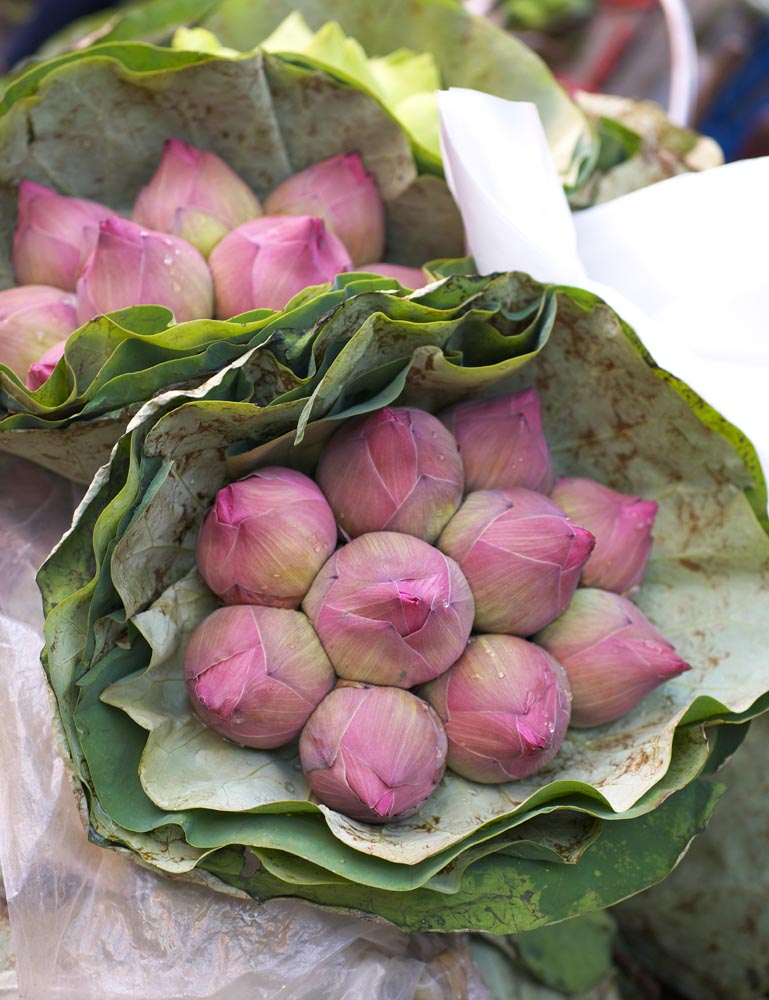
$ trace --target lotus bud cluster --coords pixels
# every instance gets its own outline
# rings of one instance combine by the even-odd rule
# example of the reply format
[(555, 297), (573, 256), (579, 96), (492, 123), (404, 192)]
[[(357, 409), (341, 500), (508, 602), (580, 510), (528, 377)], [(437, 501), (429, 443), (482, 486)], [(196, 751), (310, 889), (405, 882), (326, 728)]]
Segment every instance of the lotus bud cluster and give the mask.
[(645, 572), (652, 545), (652, 530), (658, 507), (656, 502), (622, 494), (600, 483), (584, 478), (561, 478), (556, 481), (551, 497), (569, 516), (592, 532), (596, 539), (595, 547), (584, 568), (581, 585), (628, 595), (638, 590)]
[[(168, 139), (154, 176), (148, 177), (133, 206), (131, 221), (97, 201), (66, 196), (25, 178), (19, 186), (17, 223), (13, 243), (13, 265), (18, 283), (40, 307), (34, 319), (0, 323), (0, 361), (22, 378), (34, 362), (27, 384), (36, 389), (55, 367), (41, 356), (78, 327), (101, 315), (144, 303), (168, 307), (177, 323), (217, 316), (224, 321), (256, 309), (280, 309), (306, 287), (333, 281), (338, 274), (382, 257), (385, 250), (385, 210), (375, 181), (356, 152), (330, 158), (286, 179), (266, 197), (270, 215), (264, 216), (258, 195), (214, 152), (201, 150), (177, 138)], [(0, 315), (21, 309), (12, 299), (0, 304)], [(416, 287), (424, 283), (421, 271), (408, 280)], [(61, 305), (66, 305), (72, 318), (63, 323)]]
[(299, 746), (302, 766), (311, 789), (320, 801), (353, 819), (371, 823), (381, 823), (410, 816), (425, 802), (440, 781), (446, 767), (447, 741), (445, 730), (431, 707), (412, 693), (396, 688), (356, 685), (338, 687), (325, 698), (310, 718), (302, 733)]
[(420, 694), (432, 705), (445, 727), (448, 740), (448, 764), (452, 770), (466, 778), (483, 783), (497, 783), (524, 778), (538, 770), (553, 757), (561, 745), (569, 723), (571, 696), (569, 682), (562, 666), (545, 651), (531, 642), (513, 635), (474, 635), (457, 662), (444, 674), (421, 689)]
[(456, 442), (452, 436), (434, 416), (417, 408), (385, 408), (375, 413), (346, 422), (327, 443), (320, 457), (316, 478), (329, 501), (343, 532), (350, 538), (367, 532), (388, 531), (403, 532), (433, 543), (460, 505), (463, 491), (463, 469)]
[(689, 667), (635, 605), (625, 597), (606, 591), (586, 588), (578, 591), (566, 612), (535, 637), (536, 642), (558, 659), (568, 674), (573, 694), (572, 723), (578, 727), (597, 726), (616, 720), (634, 708), (642, 698), (665, 681), (685, 672)]
[(194, 712), (222, 736), (253, 747), (270, 748), (298, 738), (301, 762), (311, 793), (324, 805), (362, 823), (390, 823), (416, 812), (440, 782), (445, 768), (471, 782), (494, 783), (528, 779), (555, 759), (570, 725), (586, 728), (616, 721), (660, 684), (689, 668), (624, 593), (638, 588), (646, 565), (656, 504), (587, 480), (562, 478), (555, 484), (536, 391), (529, 389), (506, 398), (457, 404), (436, 417), (413, 407), (387, 407), (343, 422), (320, 450), (314, 479), (284, 467), (263, 468), (219, 491), (201, 526), (197, 554), (199, 573), (225, 606), (200, 625), (186, 650), (185, 673)]
[(261, 604), (282, 608), (297, 608), (318, 572), (335, 548), (337, 531), (333, 514), (318, 486), (301, 473), (283, 467), (267, 467), (220, 490), (202, 525), (197, 548), (198, 570), (210, 588), (227, 604)]
[(206, 618), (193, 633), (185, 654), (184, 673), (191, 701), (198, 716), (219, 734), (243, 745), (261, 749), (278, 747), (297, 737), (308, 718), (336, 682), (333, 669), (308, 620), (301, 612), (262, 606), (241, 605), (221, 608)]
[(449, 668), (464, 650), (473, 624), (474, 602), (467, 582), (455, 562), (418, 538), (393, 532), (378, 532), (362, 535), (340, 548), (317, 575), (302, 606), (313, 624), (340, 678), (406, 688), (431, 680)]

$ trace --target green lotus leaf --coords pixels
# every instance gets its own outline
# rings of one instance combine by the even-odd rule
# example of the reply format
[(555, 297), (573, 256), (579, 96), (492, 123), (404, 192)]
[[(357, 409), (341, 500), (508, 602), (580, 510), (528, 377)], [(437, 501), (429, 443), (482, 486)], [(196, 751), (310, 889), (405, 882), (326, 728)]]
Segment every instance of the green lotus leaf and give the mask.
[[(47, 617), (45, 660), (77, 774), (98, 807), (100, 829), (163, 869), (163, 830), (202, 853), (196, 872), (207, 871), (258, 897), (286, 895), (376, 912), (408, 928), (521, 930), (601, 907), (664, 877), (711, 809), (719, 789), (703, 777), (734, 748), (739, 722), (768, 707), (769, 665), (756, 655), (769, 623), (769, 541), (751, 506), (765, 503), (765, 489), (750, 443), (680, 382), (657, 367), (633, 334), (597, 297), (577, 290), (543, 286), (520, 274), (486, 278), (456, 277), (401, 299), (349, 276), (350, 295), (319, 319), (308, 339), (268, 339), (196, 389), (163, 393), (142, 408), (87, 495), (71, 531), (40, 573)], [(307, 793), (292, 746), (272, 753), (241, 749), (203, 730), (186, 706), (181, 669), (186, 638), (213, 604), (194, 570), (197, 528), (217, 488), (252, 467), (276, 460), (311, 472), (322, 442), (346, 417), (401, 400), (434, 410), (461, 397), (516, 389), (535, 383), (542, 397), (545, 427), (558, 472), (593, 476), (620, 490), (658, 500), (660, 507), (653, 558), (638, 601), (693, 669), (645, 698), (633, 712), (609, 726), (572, 732), (552, 765), (529, 780), (500, 786), (478, 786), (449, 773), (416, 817), (375, 829), (318, 806)], [(284, 361), (300, 356), (308, 374), (283, 396), (276, 391)], [(565, 829), (575, 863), (553, 864), (553, 842)], [(619, 862), (614, 851), (626, 849), (641, 829), (650, 838), (642, 851)]]
[[(346, 35), (360, 43), (368, 56), (377, 59), (389, 57), (404, 47), (416, 53), (432, 53), (444, 87), (463, 87), (481, 90), (512, 100), (532, 101), (537, 105), (558, 168), (569, 187), (580, 183), (591, 169), (598, 155), (598, 144), (583, 112), (569, 99), (540, 58), (510, 34), (499, 29), (488, 20), (471, 15), (455, 0), (400, 0), (376, 6), (357, 0), (176, 0), (150, 0), (76, 25), (49, 53), (86, 40), (97, 44), (138, 39), (167, 44), (180, 24), (200, 26), (212, 32), (223, 46), (240, 51), (250, 51), (271, 35), (291, 13), (298, 12), (313, 32), (335, 21)], [(413, 134), (420, 167), (430, 171), (440, 171), (440, 161), (427, 148), (419, 133)], [(307, 37), (300, 29), (297, 36), (284, 31), (282, 43), (304, 47)]]
[[(376, 100), (323, 74), (262, 53), (233, 60), (130, 44), (102, 46), (97, 52), (74, 52), (30, 69), (4, 92), (0, 109), (0, 287), (13, 284), (11, 253), (18, 183), (25, 177), (65, 193), (97, 200), (129, 214), (136, 194), (154, 173), (166, 138), (174, 136), (219, 153), (262, 196), (288, 174), (336, 153), (356, 148), (376, 178), (387, 208), (387, 257), (408, 265), (463, 250), (461, 220), (444, 182), (437, 177), (419, 178), (406, 136)], [(135, 307), (91, 321), (68, 338), (65, 354), (47, 383), (31, 394), (17, 374), (0, 366), (0, 448), (38, 461), (64, 475), (88, 483), (141, 403), (167, 388), (196, 385), (267, 338), (300, 341), (334, 305), (362, 289), (361, 280), (396, 297), (405, 292), (393, 279), (344, 277), (330, 293), (315, 288), (277, 314), (263, 310), (226, 322), (205, 319), (176, 325), (169, 310), (151, 306)], [(275, 394), (296, 388), (307, 374), (300, 360), (283, 372), (284, 383)], [(435, 222), (433, 226), (412, 226), (414, 210)], [(324, 129), (308, 128), (307, 122), (322, 118)]]

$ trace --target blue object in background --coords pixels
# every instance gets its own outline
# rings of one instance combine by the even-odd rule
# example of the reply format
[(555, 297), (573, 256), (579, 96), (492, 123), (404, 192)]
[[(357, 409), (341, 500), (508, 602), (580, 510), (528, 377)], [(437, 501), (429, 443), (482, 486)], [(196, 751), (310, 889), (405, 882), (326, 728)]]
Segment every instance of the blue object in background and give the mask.
[(756, 155), (769, 154), (769, 145), (763, 150), (756, 131), (763, 128), (763, 123), (769, 110), (769, 18), (761, 24), (755, 36), (751, 50), (736, 71), (719, 92), (703, 117), (697, 124), (697, 130), (715, 139), (721, 147), (727, 160), (734, 160), (746, 155)]
[(19, 60), (33, 54), (48, 38), (74, 20), (113, 5), (116, 0), (38, 0), (33, 15), (12, 37), (4, 55), (5, 65), (10, 68)]

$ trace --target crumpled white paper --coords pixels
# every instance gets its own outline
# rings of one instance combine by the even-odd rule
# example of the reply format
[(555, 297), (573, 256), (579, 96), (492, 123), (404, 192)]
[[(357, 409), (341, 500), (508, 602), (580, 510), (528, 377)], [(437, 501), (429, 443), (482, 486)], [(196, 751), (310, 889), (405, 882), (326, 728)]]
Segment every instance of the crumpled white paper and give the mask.
[(765, 247), (769, 223), (769, 158), (745, 161), (668, 179), (572, 216), (549, 156), (537, 108), (462, 88), (438, 92), (443, 154), (449, 183), (461, 210), (471, 251), (481, 272), (519, 269), (542, 281), (574, 284), (597, 292), (634, 327), (659, 365), (681, 378), (752, 439), (765, 469), (769, 470), (769, 427), (764, 400), (769, 372), (769, 253)]
[(49, 695), (39, 658), (42, 642), (42, 604), (34, 580), (35, 570), (68, 526), (81, 489), (21, 459), (0, 455), (0, 663), (4, 692), (0, 747), (3, 777), (0, 787), (0, 857), (11, 922), (20, 997), (24, 1000), (316, 1000), (451, 1000), (466, 995), (469, 1000), (490, 1000), (462, 935), (408, 935), (381, 923), (288, 900), (258, 904), (164, 877), (139, 867), (129, 858), (88, 843), (69, 780), (54, 740)]

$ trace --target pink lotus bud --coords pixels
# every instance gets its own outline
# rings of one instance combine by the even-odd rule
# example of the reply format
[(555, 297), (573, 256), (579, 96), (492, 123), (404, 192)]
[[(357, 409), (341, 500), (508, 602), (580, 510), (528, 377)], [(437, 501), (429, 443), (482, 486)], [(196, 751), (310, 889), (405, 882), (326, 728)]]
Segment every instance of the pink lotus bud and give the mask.
[(640, 497), (621, 494), (597, 482), (584, 478), (561, 478), (556, 481), (551, 497), (570, 517), (590, 531), (596, 538), (595, 547), (584, 568), (581, 582), (582, 586), (598, 588), (624, 594), (634, 593), (639, 588), (646, 568), (653, 541), (651, 533), (658, 508), (656, 501), (643, 501)]
[(421, 268), (414, 268), (396, 264), (386, 263), (368, 263), (358, 266), (357, 270), (395, 279), (405, 288), (416, 289), (422, 288), (427, 284), (427, 280)]
[(405, 688), (433, 679), (447, 669), (463, 651), (473, 623), (473, 602), (469, 587), (455, 563), (428, 544), (411, 536), (386, 531), (361, 536), (338, 550), (317, 575), (302, 605), (312, 622), (337, 673), (346, 679)]
[(631, 710), (648, 693), (665, 681), (690, 669), (636, 606), (625, 597), (602, 590), (580, 589), (563, 615), (534, 637), (536, 642), (550, 652), (563, 666), (569, 678), (573, 695), (572, 726), (589, 727), (613, 721)]
[(432, 793), (443, 775), (446, 761), (446, 735), (436, 714), (426, 702), (408, 692), (394, 687), (338, 686), (322, 701), (305, 726), (299, 744), (302, 766), (312, 791), (322, 803), (350, 818), (371, 823), (384, 823), (411, 816)]
[(366, 171), (360, 156), (356, 153), (343, 153), (325, 160), (289, 177), (270, 193), (263, 203), (266, 214), (283, 214), (320, 217), (343, 243), (354, 265), (378, 259), (383, 255), (385, 243), (385, 218), (384, 207), (373, 176)]
[(76, 302), (75, 296), (60, 289), (41, 285), (28, 285), (0, 291), (0, 362), (20, 376), (44, 355), (47, 350), (66, 338), (77, 327)]
[(221, 735), (242, 745), (263, 749), (278, 747), (296, 738), (310, 715), (334, 685), (336, 679), (332, 668), (306, 616), (297, 611), (249, 605), (220, 608), (207, 617), (193, 632), (185, 654), (184, 671), (188, 692), (193, 708), (202, 721)]
[(31, 391), (35, 391), (49, 378), (59, 361), (63, 356), (67, 339), (63, 339), (47, 350), (39, 360), (30, 365), (27, 377), (27, 386)]
[(82, 324), (97, 315), (141, 304), (161, 305), (170, 309), (179, 323), (198, 318), (210, 318), (213, 313), (213, 287), (211, 274), (204, 259), (198, 251), (184, 240), (174, 236), (144, 229), (124, 219), (113, 218), (100, 223), (97, 243), (77, 282), (78, 316)]
[(435, 417), (417, 408), (386, 408), (345, 422), (328, 441), (320, 456), (316, 477), (332, 508), (343, 531), (351, 538), (369, 532), (387, 530), (405, 533), (433, 542), (460, 505), (463, 491), (463, 469), (455, 440)]
[(264, 216), (235, 228), (219, 242), (210, 255), (209, 262), (214, 277), (217, 318), (226, 319), (257, 308), (282, 309), (292, 298), (306, 287), (332, 281), (338, 273), (351, 270), (350, 259), (341, 241), (317, 218), (277, 216)]
[(227, 604), (255, 604), (286, 608), (298, 607), (316, 575), (336, 547), (337, 532), (333, 514), (319, 488), (306, 476), (289, 468), (267, 467), (220, 489), (201, 526), (197, 550), (197, 567), (206, 584)]
[(162, 159), (149, 184), (140, 191), (132, 215), (133, 221), (142, 226), (183, 237), (206, 257), (221, 238), (238, 225), (261, 215), (259, 200), (245, 182), (216, 154), (202, 151), (177, 139), (168, 139), (165, 144)]
[(469, 494), (440, 537), (438, 547), (458, 562), (470, 585), (476, 604), (475, 630), (527, 636), (542, 628), (565, 610), (577, 587), (582, 568), (593, 547), (594, 539), (588, 531), (570, 522), (562, 510), (543, 494), (523, 489), (477, 491)]
[(420, 690), (419, 694), (431, 704), (444, 724), (448, 740), (448, 766), (463, 777), (483, 783), (505, 782), (528, 777), (554, 757), (561, 745), (569, 723), (571, 699), (567, 677), (561, 665), (539, 647), (523, 639), (507, 635), (480, 635), (472, 638), (463, 654), (450, 670)]
[(13, 265), (19, 283), (51, 285), (69, 291), (74, 291), (78, 277), (97, 240), (100, 222), (116, 216), (112, 210), (96, 202), (64, 196), (46, 187), (24, 180), (19, 187), (18, 216), (13, 245)]
[(541, 404), (536, 389), (531, 388), (515, 395), (460, 403), (443, 410), (438, 416), (458, 441), (465, 469), (465, 486), (467, 491), (521, 487), (547, 493), (552, 486), (553, 478), (549, 451), (541, 427)]

